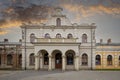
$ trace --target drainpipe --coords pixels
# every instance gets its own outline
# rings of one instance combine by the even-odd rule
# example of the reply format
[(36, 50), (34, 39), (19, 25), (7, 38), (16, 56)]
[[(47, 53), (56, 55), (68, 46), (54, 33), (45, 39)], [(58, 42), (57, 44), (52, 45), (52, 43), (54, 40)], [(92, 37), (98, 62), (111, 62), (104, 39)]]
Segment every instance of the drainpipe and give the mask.
[(92, 30), (92, 25), (91, 27), (91, 71), (93, 68), (92, 69), (93, 63), (92, 64), (93, 59), (92, 61), (93, 56), (93, 41), (92, 37), (93, 39)]
[(25, 50), (25, 71), (26, 69), (26, 25), (25, 28), (25, 42), (24, 46)]

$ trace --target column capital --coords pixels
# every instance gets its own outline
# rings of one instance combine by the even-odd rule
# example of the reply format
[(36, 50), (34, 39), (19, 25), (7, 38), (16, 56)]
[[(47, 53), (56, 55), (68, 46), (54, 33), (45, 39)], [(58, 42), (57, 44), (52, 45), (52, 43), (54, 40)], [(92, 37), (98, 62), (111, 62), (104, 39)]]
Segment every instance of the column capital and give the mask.
[(40, 57), (37, 55), (33, 56), (36, 57)]
[(67, 56), (63, 55), (62, 58), (65, 58)]
[(73, 56), (76, 58), (79, 58), (78, 54), (77, 56)]
[(47, 56), (50, 58), (52, 58), (52, 56), (50, 55)]

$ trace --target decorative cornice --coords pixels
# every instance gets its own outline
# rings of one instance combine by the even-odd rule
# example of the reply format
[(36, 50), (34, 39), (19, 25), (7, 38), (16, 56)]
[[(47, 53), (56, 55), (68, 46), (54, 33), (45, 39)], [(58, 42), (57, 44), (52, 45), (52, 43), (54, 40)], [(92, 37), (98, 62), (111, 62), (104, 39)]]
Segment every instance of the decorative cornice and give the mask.
[(90, 26), (92, 25), (85, 26), (81, 25), (73, 26), (74, 25), (69, 26), (65, 25), (60, 25), (62, 26), (58, 27), (54, 25), (41, 25), (29, 24), (25, 24), (27, 25), (22, 25), (21, 28), (32, 29), (42, 29), (40, 28), (45, 29), (96, 29), (96, 26)]
[(59, 43), (55, 42), (50, 43), (46, 42), (48, 43), (44, 42), (45, 43), (42, 42), (40, 43), (34, 43), (35, 46), (58, 46), (56, 45), (62, 46), (67, 45), (68, 46), (72, 45), (70, 46), (78, 46), (82, 43), (64, 43), (60, 42), (62, 43), (57, 42)]

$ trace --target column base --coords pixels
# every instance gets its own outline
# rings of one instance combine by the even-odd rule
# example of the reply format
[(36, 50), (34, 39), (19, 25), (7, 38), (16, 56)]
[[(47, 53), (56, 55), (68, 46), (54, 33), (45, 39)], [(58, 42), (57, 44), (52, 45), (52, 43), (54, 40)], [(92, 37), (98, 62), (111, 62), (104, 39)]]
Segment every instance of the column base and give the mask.
[(52, 71), (52, 69), (48, 69), (48, 71)]
[(62, 69), (62, 71), (65, 71), (65, 69)]
[(77, 71), (79, 71), (79, 69), (74, 69)]

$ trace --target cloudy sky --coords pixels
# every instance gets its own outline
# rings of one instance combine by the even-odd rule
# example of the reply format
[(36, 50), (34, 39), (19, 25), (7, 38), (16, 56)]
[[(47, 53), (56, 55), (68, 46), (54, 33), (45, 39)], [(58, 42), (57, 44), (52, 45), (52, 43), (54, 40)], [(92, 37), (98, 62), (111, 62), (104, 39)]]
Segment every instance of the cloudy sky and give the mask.
[[(113, 39), (112, 40), (112, 42), (118, 43), (119, 42), (120, 44), (120, 0), (0, 0), (0, 41), (3, 41), (4, 38), (8, 38), (10, 40), (8, 41), (17, 42), (21, 37), (21, 30), (19, 26), (24, 22), (32, 21), (39, 22), (45, 21), (47, 15), (51, 12), (54, 7), (61, 7), (64, 9), (63, 13), (66, 14), (69, 19), (70, 19), (71, 23), (76, 23), (80, 24), (85, 23), (91, 24), (92, 23), (96, 23), (97, 27), (96, 32), (96, 39), (98, 43), (99, 41), (99, 39), (103, 39), (104, 43), (109, 38)], [(38, 14), (36, 13), (39, 13), (39, 16), (43, 16), (42, 17), (38, 17)]]

